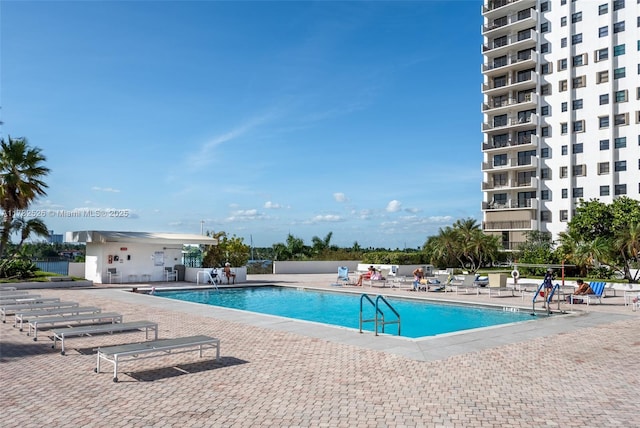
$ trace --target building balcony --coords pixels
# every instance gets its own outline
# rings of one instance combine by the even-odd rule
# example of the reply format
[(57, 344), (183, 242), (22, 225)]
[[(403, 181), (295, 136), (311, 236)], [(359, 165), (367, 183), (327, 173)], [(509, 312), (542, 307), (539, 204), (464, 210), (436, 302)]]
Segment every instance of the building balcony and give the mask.
[(511, 91), (517, 91), (535, 88), (538, 82), (538, 73), (531, 72), (528, 76), (524, 77), (518, 78), (517, 73), (515, 75), (509, 74), (504, 85), (500, 86), (496, 86), (495, 82), (491, 81), (488, 83), (483, 83), (481, 88), (483, 93), (488, 96), (493, 96)]
[(505, 39), (495, 40), (495, 39), (488, 43), (482, 45), (482, 51), (483, 55), (490, 55), (493, 57), (507, 54), (511, 51), (517, 51), (529, 48), (535, 48), (538, 35), (534, 28), (526, 35), (521, 35), (517, 33), (511, 33), (507, 35)]
[(539, 183), (538, 178), (532, 177), (529, 179), (521, 182), (515, 179), (509, 179), (506, 183), (484, 182), (482, 184), (482, 191), (506, 191), (515, 189), (519, 191), (525, 190), (529, 188), (534, 189), (538, 188)]
[[(520, 9), (516, 12), (510, 13), (506, 16), (506, 21), (502, 19), (500, 23), (496, 23), (494, 19), (488, 19), (486, 24), (482, 25), (481, 29), (482, 33), (485, 37), (492, 38), (505, 32), (519, 31), (528, 28), (534, 27), (538, 20), (538, 12), (532, 8), (527, 9)], [(505, 14), (500, 14), (499, 19), (503, 18)]]
[(538, 165), (538, 158), (532, 157), (522, 160), (516, 157), (508, 158), (506, 162), (502, 164), (494, 164), (494, 162), (482, 162), (482, 171), (487, 172), (502, 171), (511, 169), (516, 170), (535, 169)]
[(507, 55), (507, 59), (500, 62), (490, 61), (482, 65), (482, 71), (484, 75), (490, 77), (501, 74), (504, 74), (509, 71), (516, 71), (531, 68), (535, 68), (539, 58), (538, 52), (530, 51), (528, 55), (518, 54)]
[(514, 115), (509, 117), (505, 121), (500, 121), (484, 122), (482, 125), (482, 131), (484, 132), (512, 129), (529, 128), (533, 126), (537, 126), (538, 122), (538, 116), (535, 114), (531, 114), (527, 117), (524, 116), (520, 117)]
[(529, 230), (535, 230), (537, 222), (534, 220), (522, 220), (518, 221), (491, 221), (483, 222), (482, 227), (484, 231), (506, 231)]
[(485, 211), (511, 210), (526, 209), (538, 209), (538, 199), (527, 199), (519, 202), (518, 200), (511, 199), (503, 203), (493, 202), (482, 202), (482, 210)]
[(496, 17), (507, 15), (527, 8), (535, 7), (537, 1), (533, 0), (491, 0), (482, 5), (482, 11), (483, 16), (493, 19)]
[(483, 142), (482, 147), (483, 152), (503, 150), (511, 148), (516, 148), (519, 150), (534, 149), (539, 146), (539, 137), (536, 135), (528, 135), (526, 136), (516, 136), (509, 139), (506, 144), (497, 145), (492, 142)]
[(537, 106), (538, 100), (537, 94), (533, 93), (529, 93), (519, 98), (510, 97), (506, 99), (496, 100), (491, 99), (491, 100), (482, 104), (482, 111), (493, 114), (501, 114), (506, 113), (515, 108), (518, 110), (533, 109)]

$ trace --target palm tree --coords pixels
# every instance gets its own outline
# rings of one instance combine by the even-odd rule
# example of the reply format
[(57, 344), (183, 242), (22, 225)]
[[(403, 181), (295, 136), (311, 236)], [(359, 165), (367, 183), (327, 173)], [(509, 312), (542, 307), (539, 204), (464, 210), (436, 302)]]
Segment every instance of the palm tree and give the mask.
[(637, 273), (632, 279), (631, 272), (631, 265), (637, 265), (640, 255), (640, 223), (630, 223), (627, 228), (620, 231), (616, 236), (613, 242), (614, 247), (618, 250), (624, 262), (623, 266), (624, 270), (625, 278), (632, 282), (637, 280)]
[(1, 258), (9, 241), (17, 211), (27, 209), (37, 197), (46, 195), (47, 184), (42, 179), (51, 171), (42, 164), (46, 159), (39, 148), (30, 148), (25, 138), (12, 139), (8, 136), (8, 140), (0, 139), (0, 207), (3, 211), (2, 226), (0, 230), (0, 258)]
[(38, 218), (33, 218), (26, 221), (23, 216), (14, 220), (13, 227), (14, 230), (19, 232), (21, 238), (16, 248), (16, 255), (18, 254), (24, 242), (33, 234), (42, 237), (48, 237), (49, 233), (48, 228), (42, 220)]

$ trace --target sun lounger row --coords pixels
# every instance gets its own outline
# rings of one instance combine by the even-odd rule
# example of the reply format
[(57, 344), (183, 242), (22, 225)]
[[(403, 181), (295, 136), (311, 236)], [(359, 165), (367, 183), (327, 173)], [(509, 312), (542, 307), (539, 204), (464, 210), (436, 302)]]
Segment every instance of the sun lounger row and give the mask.
[[(158, 323), (146, 320), (124, 322), (121, 314), (113, 312), (103, 312), (97, 307), (82, 307), (76, 302), (62, 302), (57, 298), (45, 298), (23, 293), (7, 294), (12, 291), (2, 291), (7, 298), (0, 300), (0, 314), (4, 323), (8, 315), (14, 314), (14, 327), (19, 326), (22, 332), (24, 322), (28, 323), (28, 335), (33, 337), (34, 342), (38, 340), (38, 330), (45, 326), (52, 328), (53, 350), (59, 340), (61, 344), (61, 354), (65, 355), (65, 338), (138, 331), (145, 331), (145, 342), (136, 343), (102, 348), (98, 348), (95, 372), (100, 373), (100, 360), (111, 362), (114, 366), (113, 379), (117, 383), (118, 363), (127, 360), (152, 358), (167, 355), (198, 351), (201, 358), (205, 348), (216, 348), (216, 360), (220, 360), (220, 340), (209, 336), (193, 336), (171, 339), (158, 340)], [(149, 331), (154, 331), (154, 339), (149, 341)]]

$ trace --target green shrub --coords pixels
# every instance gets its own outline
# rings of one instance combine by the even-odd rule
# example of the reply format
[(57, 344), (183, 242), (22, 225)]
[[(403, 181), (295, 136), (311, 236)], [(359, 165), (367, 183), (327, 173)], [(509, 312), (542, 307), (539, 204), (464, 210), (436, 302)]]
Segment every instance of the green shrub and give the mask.
[(38, 269), (36, 265), (29, 260), (16, 258), (6, 259), (0, 261), (0, 278), (15, 279), (26, 279), (34, 277), (35, 273)]

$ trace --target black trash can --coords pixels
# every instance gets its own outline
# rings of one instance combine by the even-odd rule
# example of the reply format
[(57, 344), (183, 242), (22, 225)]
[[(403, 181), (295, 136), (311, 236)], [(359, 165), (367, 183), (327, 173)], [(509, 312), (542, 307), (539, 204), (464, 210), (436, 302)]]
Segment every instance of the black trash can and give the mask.
[(177, 277), (177, 281), (185, 281), (185, 274), (186, 270), (185, 265), (179, 264), (175, 265), (174, 266), (174, 270), (176, 271)]

